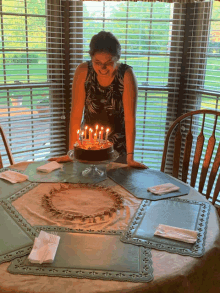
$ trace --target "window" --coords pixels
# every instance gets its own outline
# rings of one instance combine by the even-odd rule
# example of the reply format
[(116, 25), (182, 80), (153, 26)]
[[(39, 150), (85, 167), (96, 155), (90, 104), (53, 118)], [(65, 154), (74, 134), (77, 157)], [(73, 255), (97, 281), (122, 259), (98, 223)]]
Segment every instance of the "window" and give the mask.
[[(83, 61), (91, 59), (88, 54), (89, 43), (92, 36), (102, 30), (111, 31), (120, 41), (122, 49), (121, 61), (126, 63), (132, 66), (138, 81), (139, 91), (137, 115), (137, 122), (135, 154), (135, 159), (145, 162), (149, 166), (155, 168), (160, 168), (164, 139), (165, 128), (167, 123), (167, 108), (169, 92), (168, 80), (172, 80), (172, 89), (177, 88), (178, 84), (175, 77), (169, 77), (169, 66), (171, 47), (171, 40), (173, 20), (173, 14), (174, 4), (166, 3), (130, 2), (119, 2), (115, 1), (105, 2), (94, 2), (86, 1), (79, 4), (73, 0), (70, 4), (70, 28), (71, 76), (73, 76), (76, 66)], [(172, 119), (172, 108), (168, 114)], [(180, 69), (174, 68), (175, 72)], [(175, 49), (179, 50), (179, 48), (175, 46)]]
[[(57, 154), (66, 150), (65, 114), (64, 111), (65, 105), (63, 91), (64, 54), (61, 41), (62, 31), (61, 10), (60, 1), (32, 0), (2, 0), (0, 3), (1, 28), (0, 43), (0, 122), (5, 132), (10, 143), (15, 161), (28, 160), (40, 160), (51, 156), (51, 152)], [(3, 160), (5, 160), (4, 152), (3, 154)]]
[[(122, 48), (121, 61), (127, 63), (132, 66), (138, 80), (139, 90), (137, 116), (137, 130), (135, 150), (135, 158), (145, 163), (150, 167), (160, 169), (165, 133), (170, 124), (180, 115), (188, 111), (204, 107), (215, 108), (220, 90), (219, 85), (220, 73), (217, 69), (218, 52), (216, 40), (219, 30), (219, 22), (220, 8), (219, 3), (214, 2), (214, 10), (211, 2), (188, 4), (151, 2), (103, 1), (99, 2), (89, 1), (82, 2), (70, 1), (70, 51), (71, 77), (73, 76), (76, 66), (82, 62), (89, 59), (88, 50), (91, 37), (100, 31), (105, 30), (113, 32), (121, 42)], [(213, 90), (216, 91), (213, 97)]]

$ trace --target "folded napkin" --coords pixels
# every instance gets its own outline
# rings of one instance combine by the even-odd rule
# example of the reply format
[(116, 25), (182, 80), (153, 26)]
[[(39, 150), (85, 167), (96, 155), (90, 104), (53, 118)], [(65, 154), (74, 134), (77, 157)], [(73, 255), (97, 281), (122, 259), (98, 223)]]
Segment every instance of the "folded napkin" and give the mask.
[(47, 173), (52, 172), (52, 171), (57, 169), (62, 168), (62, 164), (57, 163), (56, 161), (52, 161), (52, 162), (46, 164), (36, 168), (38, 169), (36, 170)]
[(20, 173), (9, 170), (7, 171), (3, 171), (5, 172), (0, 173), (0, 178), (4, 179), (12, 183), (16, 183), (26, 181), (28, 178), (28, 176)]
[(179, 190), (181, 188), (171, 183), (166, 183), (164, 184), (158, 185), (151, 187), (150, 186), (147, 190), (153, 193), (153, 194), (160, 195), (168, 193)]
[(32, 263), (41, 263), (39, 264), (46, 263), (52, 263), (54, 260), (58, 246), (60, 239), (60, 237), (56, 235), (47, 233), (41, 230), (39, 236), (35, 239), (32, 251), (28, 257), (28, 260)]
[(155, 235), (176, 240), (189, 243), (195, 243), (197, 240), (197, 236), (198, 232), (193, 230), (191, 230), (175, 227), (170, 226), (161, 224), (160, 223), (156, 230), (154, 234)]

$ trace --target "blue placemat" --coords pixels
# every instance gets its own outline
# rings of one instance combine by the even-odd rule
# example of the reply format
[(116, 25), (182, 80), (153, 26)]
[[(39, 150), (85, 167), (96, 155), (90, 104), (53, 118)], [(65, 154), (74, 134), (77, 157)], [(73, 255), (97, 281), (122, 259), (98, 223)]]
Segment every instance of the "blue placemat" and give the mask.
[[(108, 177), (115, 181), (115, 182), (123, 187), (131, 193), (136, 197), (142, 199), (148, 199), (153, 201), (162, 200), (167, 198), (176, 197), (188, 194), (190, 189), (189, 186), (162, 172), (156, 170), (150, 169), (140, 169), (142, 170), (127, 167), (123, 167), (125, 168), (113, 169), (107, 172)], [(161, 195), (156, 195), (146, 190), (150, 187), (157, 185), (163, 184), (166, 183), (171, 183), (181, 188), (177, 191)]]
[[(156, 201), (143, 200), (133, 219), (129, 225), (128, 229), (121, 238), (123, 242), (145, 247), (163, 250), (173, 253), (177, 253), (183, 255), (188, 255), (194, 257), (201, 257), (204, 253), (204, 248), (210, 209), (210, 204), (205, 202), (201, 202), (189, 200), (175, 199), (171, 199)], [(154, 236), (155, 231), (159, 224), (161, 224), (192, 230), (198, 231), (197, 241), (193, 244), (183, 242), (169, 239), (158, 236)]]
[[(0, 178), (0, 201), (3, 199), (5, 199), (21, 190), (25, 188), (28, 188), (29, 184), (30, 185), (32, 184), (28, 181), (26, 181), (19, 183), (14, 184), (6, 180)], [(24, 173), (23, 172), (16, 170), (11, 169), (13, 168), (2, 168), (1, 170), (0, 168), (0, 173), (6, 171), (15, 171), (20, 173)]]
[(0, 244), (0, 263), (7, 262), (18, 257), (29, 254), (32, 248), (34, 239), (37, 235), (36, 231), (20, 214), (13, 206), (8, 200), (2, 200), (0, 206), (0, 233), (1, 237)]
[(15, 259), (8, 268), (8, 272), (15, 274), (24, 274), (69, 277), (108, 280), (136, 282), (150, 282), (153, 278), (153, 273), (150, 249), (122, 243), (120, 240), (121, 231), (112, 230), (110, 231), (101, 230), (97, 231), (90, 229), (88, 230), (49, 226), (37, 226), (37, 231), (44, 230), (48, 232), (54, 231), (61, 237), (54, 262), (50, 264), (33, 264), (28, 261), (27, 256)]
[[(27, 181), (21, 183), (13, 184), (4, 180), (2, 180), (0, 184), (0, 189), (2, 192), (0, 195), (0, 233), (1, 237), (0, 244), (0, 263), (7, 262), (15, 258), (25, 255), (29, 254), (32, 248), (34, 238), (37, 234), (36, 230), (29, 224), (15, 208), (12, 204), (12, 202), (30, 190), (36, 187), (39, 183), (31, 183)], [(1, 169), (0, 172), (7, 170), (12, 170), (10, 169)]]
[(34, 182), (52, 182), (75, 183), (97, 183), (102, 181), (106, 179), (107, 178), (106, 167), (107, 166), (102, 166), (102, 164), (98, 165), (99, 170), (103, 170), (106, 172), (102, 175), (104, 176), (96, 177), (89, 177), (82, 176), (82, 172), (86, 169), (91, 167), (91, 164), (85, 164), (78, 162), (77, 161), (73, 162), (62, 163), (63, 168), (55, 170), (49, 173), (45, 173), (43, 172), (37, 171), (37, 167), (39, 167), (50, 162), (46, 161), (41, 161), (39, 162), (34, 162), (28, 165), (28, 166), (24, 172), (24, 174), (28, 175), (29, 177), (29, 181)]

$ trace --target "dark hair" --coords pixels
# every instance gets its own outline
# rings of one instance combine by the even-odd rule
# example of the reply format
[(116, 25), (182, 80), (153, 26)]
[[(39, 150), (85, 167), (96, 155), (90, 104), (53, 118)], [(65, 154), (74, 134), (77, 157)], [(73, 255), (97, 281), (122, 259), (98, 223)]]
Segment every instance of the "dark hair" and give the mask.
[(116, 59), (120, 59), (121, 51), (121, 46), (118, 40), (111, 32), (101, 31), (99, 33), (93, 36), (90, 42), (90, 48), (89, 53), (91, 57), (94, 56), (95, 53), (100, 52), (104, 52), (109, 53), (113, 56), (118, 58)]

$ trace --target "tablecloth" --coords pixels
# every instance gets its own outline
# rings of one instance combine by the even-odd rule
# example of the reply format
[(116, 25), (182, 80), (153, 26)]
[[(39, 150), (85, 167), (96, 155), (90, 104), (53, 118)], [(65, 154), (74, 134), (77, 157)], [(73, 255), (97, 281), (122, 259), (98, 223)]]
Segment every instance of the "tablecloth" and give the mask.
[[(48, 292), (59, 293), (57, 292), (78, 293), (126, 293), (130, 292), (135, 293), (144, 292), (165, 293), (167, 292), (184, 293), (188, 292), (193, 293), (208, 293), (217, 293), (220, 289), (220, 233), (219, 220), (215, 208), (211, 206), (205, 249), (205, 255), (198, 259), (187, 256), (183, 256), (162, 251), (152, 250), (152, 257), (154, 272), (154, 280), (148, 283), (138, 283), (96, 280), (40, 276), (17, 275), (13, 275), (7, 272), (8, 263), (4, 263), (0, 265), (0, 292), (17, 292), (21, 293), (32, 292), (44, 293)], [(129, 220), (137, 209), (141, 201), (130, 194), (121, 187), (117, 186), (112, 180), (108, 179), (102, 183), (112, 188), (121, 193), (125, 200), (125, 204), (128, 208), (115, 214), (113, 218), (105, 220), (107, 222), (93, 223), (75, 223), (65, 222), (61, 219), (52, 219), (45, 213), (39, 202), (41, 195), (48, 191), (53, 184), (43, 183), (31, 191), (32, 195), (29, 192), (20, 198), (16, 200), (13, 204), (31, 225), (63, 225), (75, 228), (84, 225), (98, 229), (105, 227), (105, 229), (126, 229)], [(201, 201), (207, 200), (191, 187), (189, 194), (180, 198), (183, 198)], [(28, 164), (18, 164), (17, 168), (21, 170), (25, 168)], [(112, 167), (122, 166), (116, 164)]]

